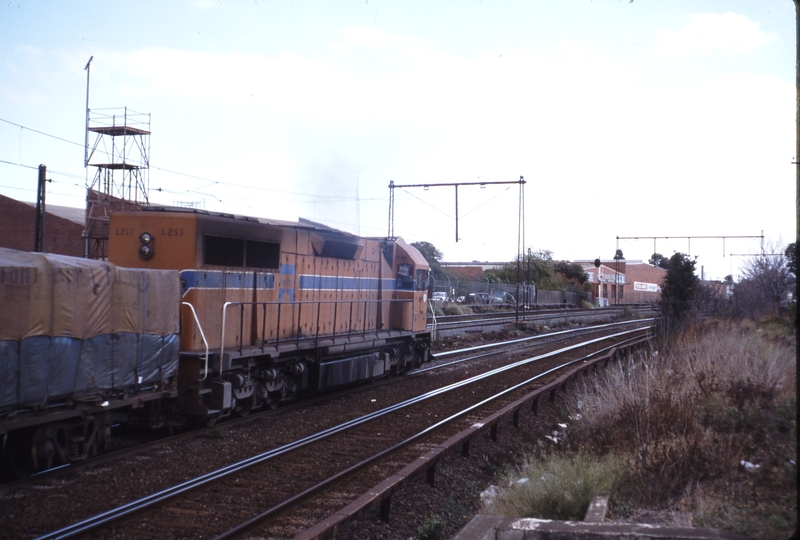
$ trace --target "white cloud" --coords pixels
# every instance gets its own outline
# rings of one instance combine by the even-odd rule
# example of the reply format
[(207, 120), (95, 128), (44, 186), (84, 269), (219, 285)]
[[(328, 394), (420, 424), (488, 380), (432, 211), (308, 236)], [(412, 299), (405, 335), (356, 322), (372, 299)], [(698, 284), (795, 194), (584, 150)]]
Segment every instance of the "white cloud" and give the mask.
[(344, 38), (350, 42), (361, 46), (370, 47), (381, 47), (394, 46), (399, 43), (399, 39), (391, 34), (385, 31), (366, 26), (353, 26), (343, 30), (342, 34)]
[(763, 46), (774, 38), (770, 35), (765, 33), (760, 29), (759, 24), (740, 14), (730, 12), (723, 14), (706, 13), (693, 15), (682, 29), (676, 31), (671, 29), (661, 31), (658, 41), (652, 50), (657, 57), (671, 59), (698, 54), (703, 54), (715, 51), (721, 51), (731, 54), (738, 54), (752, 51)]
[(220, 5), (220, 0), (194, 0), (191, 4), (196, 8), (200, 10), (205, 11), (211, 9), (216, 6)]

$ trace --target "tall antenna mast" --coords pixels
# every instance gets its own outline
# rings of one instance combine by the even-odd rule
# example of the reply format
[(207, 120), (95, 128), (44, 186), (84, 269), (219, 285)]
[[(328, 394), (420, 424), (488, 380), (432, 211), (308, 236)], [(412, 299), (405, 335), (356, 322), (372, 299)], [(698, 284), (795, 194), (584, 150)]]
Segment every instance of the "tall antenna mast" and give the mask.
[(87, 72), (86, 103), (85, 147), (84, 145), (85, 150), (84, 163), (85, 168), (88, 167), (88, 157), (89, 135), (89, 118), (90, 114), (89, 103), (89, 94), (90, 72), (90, 65), (93, 58), (93, 54), (86, 64), (85, 69)]

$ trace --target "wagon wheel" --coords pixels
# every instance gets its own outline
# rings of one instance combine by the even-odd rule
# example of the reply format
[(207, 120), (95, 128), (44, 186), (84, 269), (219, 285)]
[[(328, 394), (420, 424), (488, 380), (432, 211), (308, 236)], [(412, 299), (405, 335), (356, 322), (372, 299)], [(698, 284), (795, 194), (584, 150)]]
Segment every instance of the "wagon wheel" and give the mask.
[(8, 433), (3, 449), (3, 462), (7, 473), (16, 478), (28, 478), (35, 470), (33, 440), (33, 429), (18, 430)]

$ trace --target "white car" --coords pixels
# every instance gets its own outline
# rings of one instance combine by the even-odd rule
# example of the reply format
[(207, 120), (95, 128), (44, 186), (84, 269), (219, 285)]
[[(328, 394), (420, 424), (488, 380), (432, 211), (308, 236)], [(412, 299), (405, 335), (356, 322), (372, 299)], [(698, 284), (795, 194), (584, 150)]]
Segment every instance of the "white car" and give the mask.
[(435, 303), (444, 303), (448, 301), (446, 292), (434, 292), (431, 301)]

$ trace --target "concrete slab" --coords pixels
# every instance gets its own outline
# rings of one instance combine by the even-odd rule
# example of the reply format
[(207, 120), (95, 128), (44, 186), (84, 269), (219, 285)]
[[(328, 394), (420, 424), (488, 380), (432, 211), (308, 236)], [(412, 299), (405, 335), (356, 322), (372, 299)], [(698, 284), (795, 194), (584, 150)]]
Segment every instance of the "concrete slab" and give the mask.
[(658, 540), (675, 539), (698, 540), (748, 540), (749, 537), (721, 530), (661, 525), (581, 522), (541, 520), (530, 518), (518, 519), (484, 515), (478, 515), (454, 537), (454, 540), (629, 540)]

